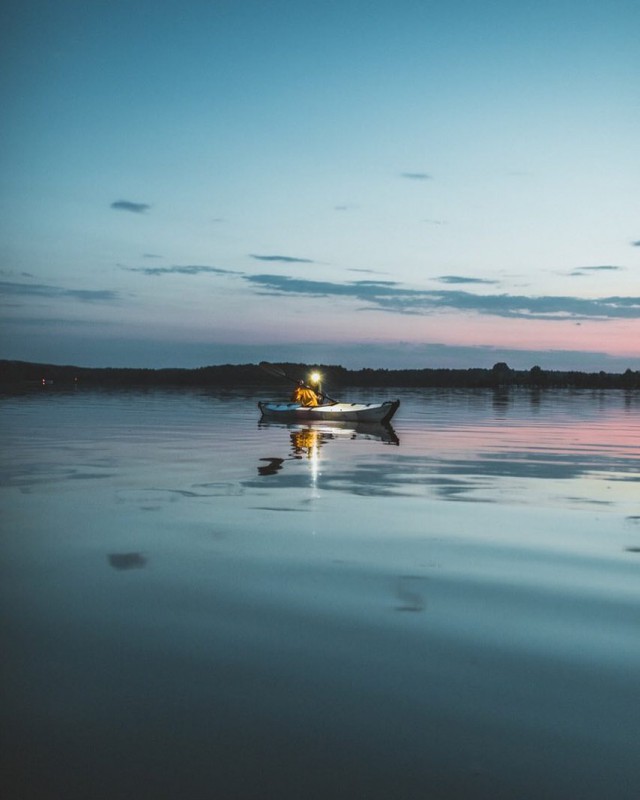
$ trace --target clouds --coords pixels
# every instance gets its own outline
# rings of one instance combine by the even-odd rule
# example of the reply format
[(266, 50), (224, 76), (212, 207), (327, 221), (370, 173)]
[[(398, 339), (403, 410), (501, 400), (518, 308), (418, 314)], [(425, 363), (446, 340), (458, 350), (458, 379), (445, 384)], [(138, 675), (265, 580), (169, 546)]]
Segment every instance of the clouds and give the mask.
[(437, 281), (449, 284), (480, 284), (493, 285), (498, 283), (498, 281), (486, 279), (452, 275), (443, 275), (436, 278)]
[(53, 299), (67, 298), (87, 302), (112, 302), (119, 299), (118, 292), (106, 289), (95, 290), (75, 289), (69, 289), (43, 284), (27, 284), (8, 282), (0, 282), (0, 296), (8, 297), (26, 297), (31, 298), (35, 297)]
[(363, 268), (348, 268), (347, 271), (349, 272), (369, 274), (389, 274), (383, 271), (371, 269)]
[[(497, 281), (461, 275), (442, 275), (434, 279), (452, 288), (414, 288), (395, 280), (384, 280), (373, 275), (354, 280), (313, 280), (302, 277), (264, 273), (255, 274), (206, 265), (187, 265), (120, 267), (125, 271), (156, 279), (174, 276), (187, 279), (203, 276), (222, 279), (231, 275), (235, 280), (235, 292), (240, 298), (248, 289), (251, 294), (294, 298), (341, 299), (351, 303), (351, 310), (346, 313), (373, 311), (394, 315), (430, 316), (441, 313), (457, 313), (461, 315), (552, 322), (564, 321), (579, 322), (583, 321), (640, 320), (640, 296), (579, 297), (568, 295), (531, 295), (500, 293), (480, 288), (493, 286)], [(124, 301), (120, 292), (110, 288), (92, 289), (65, 287), (42, 283), (17, 282), (0, 280), (0, 296), (6, 304), (41, 299), (110, 304)], [(580, 268), (585, 275), (621, 270), (612, 264)], [(478, 293), (457, 287), (479, 286)]]
[(182, 275), (193, 276), (203, 274), (225, 275), (234, 274), (240, 274), (231, 270), (208, 266), (192, 265), (186, 265), (184, 266), (158, 267), (141, 267), (137, 268), (131, 267), (120, 267), (126, 271), (140, 273), (149, 276), (176, 275)]
[(359, 281), (343, 283), (309, 280), (269, 274), (245, 275), (246, 281), (261, 288), (261, 293), (284, 295), (290, 294), (321, 297), (339, 296), (348, 297), (360, 300), (376, 301), (386, 291), (398, 285), (392, 281)]
[(584, 276), (599, 272), (610, 272), (623, 271), (624, 267), (612, 265), (601, 265), (599, 266), (589, 266), (577, 268), (570, 273), (570, 276)]
[(119, 200), (111, 203), (111, 208), (115, 210), (124, 211), (138, 214), (142, 214), (151, 208), (150, 204), (134, 202), (126, 200)]
[(427, 299), (426, 307), (434, 301), (438, 306), (460, 311), (471, 311), (485, 315), (523, 319), (552, 320), (600, 320), (626, 318), (631, 319), (640, 318), (640, 297), (611, 297), (587, 299), (567, 296), (543, 296), (537, 297), (517, 296), (505, 294), (481, 296), (463, 292), (449, 291)]
[(342, 283), (327, 281), (318, 281), (267, 274), (245, 276), (245, 280), (257, 287), (260, 292), (276, 295), (294, 295), (312, 297), (344, 297), (367, 303), (367, 308), (399, 314), (428, 315), (441, 311), (453, 311), (505, 318), (554, 321), (573, 320), (640, 319), (640, 297), (624, 297), (582, 298), (567, 296), (523, 296), (504, 294), (479, 295), (459, 290), (425, 290), (406, 288), (393, 281), (358, 281)]
[(402, 178), (415, 181), (425, 181), (433, 179), (430, 174), (423, 172), (402, 172), (401, 175)]
[(280, 262), (289, 264), (300, 263), (305, 263), (310, 264), (315, 262), (311, 259), (287, 256), (283, 255), (270, 255), (250, 254), (250, 257), (257, 260), (268, 262)]

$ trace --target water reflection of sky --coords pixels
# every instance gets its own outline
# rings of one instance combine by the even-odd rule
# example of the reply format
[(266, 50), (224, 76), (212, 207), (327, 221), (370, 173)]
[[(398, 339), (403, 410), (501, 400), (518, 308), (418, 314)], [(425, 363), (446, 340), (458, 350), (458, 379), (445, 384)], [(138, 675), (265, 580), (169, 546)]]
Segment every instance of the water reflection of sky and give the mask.
[[(144, 507), (157, 507), (160, 498), (167, 500), (237, 495), (252, 490), (283, 495), (289, 490), (387, 497), (420, 497), (473, 502), (625, 506), (628, 516), (634, 516), (640, 479), (640, 396), (629, 392), (568, 392), (508, 393), (408, 390), (397, 392), (402, 404), (392, 427), (339, 425), (293, 426), (260, 423), (254, 399), (242, 393), (170, 392), (41, 394), (5, 400), (5, 410), (15, 418), (5, 435), (7, 462), (0, 478), (23, 491), (75, 491), (74, 486), (103, 486), (105, 492), (127, 472), (131, 486), (117, 486), (117, 498), (145, 495)], [(351, 399), (371, 401), (382, 397), (363, 392)]]
[[(254, 399), (235, 393), (150, 392), (37, 396), (5, 403), (0, 497), (4, 512), (1, 602), (6, 610), (4, 767), (30, 789), (24, 797), (182, 797), (237, 796), (320, 797), (419, 798), (427, 796), (489, 798), (532, 797), (635, 800), (638, 796), (638, 574), (640, 546), (640, 402), (621, 393), (495, 397), (491, 393), (405, 392), (393, 431), (260, 425)], [(339, 766), (342, 796), (326, 765)]]

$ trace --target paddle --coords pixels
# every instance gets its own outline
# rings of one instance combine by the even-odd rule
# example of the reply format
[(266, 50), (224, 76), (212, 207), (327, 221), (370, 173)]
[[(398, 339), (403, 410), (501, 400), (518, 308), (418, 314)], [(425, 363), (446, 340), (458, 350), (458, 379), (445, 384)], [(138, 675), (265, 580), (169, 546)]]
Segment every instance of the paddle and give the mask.
[[(281, 368), (264, 361), (259, 363), (259, 367), (268, 373), (276, 377), (278, 377), (299, 385), (299, 380), (289, 375)], [(330, 397), (325, 393), (323, 391), (322, 396), (331, 403), (338, 403), (338, 401)], [(310, 388), (314, 391), (312, 387), (306, 386), (306, 388)]]

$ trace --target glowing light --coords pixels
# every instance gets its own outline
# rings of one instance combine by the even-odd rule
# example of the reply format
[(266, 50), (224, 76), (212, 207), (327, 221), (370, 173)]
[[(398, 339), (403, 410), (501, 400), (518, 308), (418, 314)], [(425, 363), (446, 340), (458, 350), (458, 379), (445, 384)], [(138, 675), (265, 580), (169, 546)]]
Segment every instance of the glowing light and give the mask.
[(319, 383), (321, 379), (321, 375), (319, 372), (315, 371), (310, 374), (310, 382), (313, 384), (317, 384)]

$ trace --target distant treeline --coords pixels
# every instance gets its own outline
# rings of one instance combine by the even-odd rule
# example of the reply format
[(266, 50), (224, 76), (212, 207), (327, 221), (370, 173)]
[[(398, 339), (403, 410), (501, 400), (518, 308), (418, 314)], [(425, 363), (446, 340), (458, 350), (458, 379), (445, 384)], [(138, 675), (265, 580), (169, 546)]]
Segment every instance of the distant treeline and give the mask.
[[(483, 388), (525, 387), (538, 389), (553, 388), (598, 389), (640, 389), (640, 371), (627, 370), (623, 373), (564, 371), (543, 370), (539, 365), (527, 370), (513, 370), (505, 362), (499, 362), (489, 369), (373, 369), (349, 370), (341, 366), (282, 363), (277, 365), (292, 379), (306, 379), (312, 366), (322, 372), (324, 389), (331, 393), (342, 387)], [(0, 360), (0, 386), (20, 386), (149, 387), (156, 386), (189, 387), (193, 386), (223, 388), (256, 386), (282, 393), (291, 385), (284, 379), (275, 378), (255, 364), (209, 366), (193, 369), (90, 368)]]

